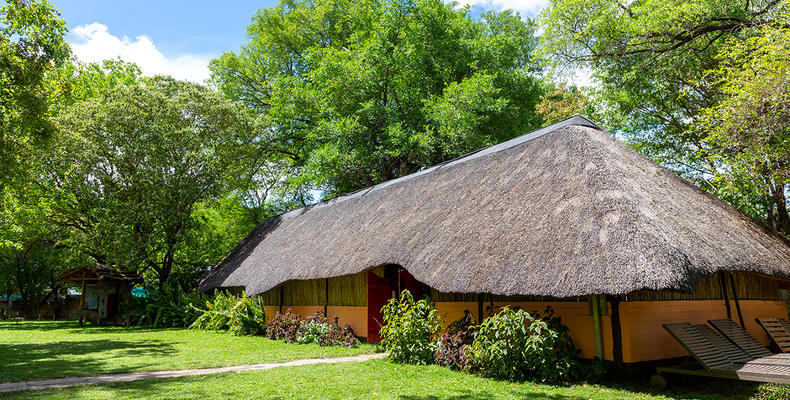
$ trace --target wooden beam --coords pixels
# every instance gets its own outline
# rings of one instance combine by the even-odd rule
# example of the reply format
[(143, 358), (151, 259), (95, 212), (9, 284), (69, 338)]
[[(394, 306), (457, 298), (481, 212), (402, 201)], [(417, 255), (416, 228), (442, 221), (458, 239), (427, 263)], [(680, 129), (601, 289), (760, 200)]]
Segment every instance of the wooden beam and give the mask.
[(593, 325), (594, 331), (594, 336), (596, 352), (596, 356), (601, 360), (603, 360), (603, 343), (601, 321), (600, 298), (602, 297), (599, 295), (591, 295), (590, 298), (592, 302)]
[(743, 316), (741, 310), (737, 293), (735, 283), (734, 275), (730, 272), (730, 280), (732, 291), (733, 297), (738, 315), (740, 324), (742, 328), (746, 328), (745, 327)]
[(623, 361), (622, 332), (619, 307), (621, 300), (620, 296), (609, 296), (612, 309), (611, 319), (613, 347), (612, 349), (613, 353), (613, 359), (615, 366), (618, 370), (622, 370)]
[(86, 285), (85, 281), (82, 281), (81, 289), (80, 304), (80, 314), (79, 325), (82, 326), (84, 322), (84, 318), (85, 314), (84, 311), (85, 299), (85, 295)]
[(723, 271), (719, 271), (719, 279), (723, 297), (725, 303), (727, 318), (730, 319), (732, 317), (727, 290), (726, 283), (726, 277)]

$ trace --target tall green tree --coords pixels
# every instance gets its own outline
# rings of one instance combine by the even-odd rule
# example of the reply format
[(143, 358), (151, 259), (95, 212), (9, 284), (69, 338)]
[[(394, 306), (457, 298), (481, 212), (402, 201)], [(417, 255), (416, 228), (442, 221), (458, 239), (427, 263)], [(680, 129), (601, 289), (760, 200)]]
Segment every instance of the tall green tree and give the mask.
[(438, 0), (283, 0), (278, 6), (258, 11), (248, 29), (249, 40), (239, 52), (225, 54), (211, 63), (213, 80), (224, 93), (245, 103), (273, 128), (262, 142), (269, 159), (290, 170), (284, 179), (299, 197), (313, 187), (323, 189), (333, 196), (414, 172), (424, 167), (509, 138), (538, 126), (542, 120), (533, 113), (542, 91), (532, 53), (536, 43), (534, 24), (510, 12), (486, 13), (476, 20), (471, 19), (468, 8), (458, 8)]
[(730, 167), (719, 179), (730, 191), (746, 193), (765, 204), (769, 221), (774, 229), (784, 232), (790, 232), (790, 217), (787, 206), (786, 188), (790, 182), (790, 29), (784, 25), (777, 24), (760, 28), (759, 34), (744, 40), (733, 40), (719, 53), (720, 66), (706, 75), (722, 94), (722, 99), (711, 107), (704, 110), (697, 127), (708, 134), (707, 140), (711, 145), (712, 153), (721, 158), (722, 162)]
[[(742, 209), (774, 226), (781, 226), (767, 208), (779, 208), (785, 197), (772, 199), (769, 205), (747, 193), (728, 190), (722, 179), (732, 167), (720, 154), (708, 138), (711, 132), (696, 128), (704, 109), (714, 107), (729, 94), (723, 93), (716, 82), (706, 78), (707, 71), (719, 69), (720, 59), (716, 56), (734, 41), (742, 41), (759, 34), (761, 27), (774, 24), (787, 25), (788, 2), (784, 0), (741, 0), (737, 1), (705, 0), (682, 1), (668, 0), (641, 0), (626, 2), (615, 0), (553, 0), (540, 19), (544, 30), (540, 51), (559, 68), (590, 67), (599, 84), (596, 95), (603, 103), (608, 125), (620, 134), (625, 135), (634, 146), (646, 155), (734, 203)], [(765, 193), (768, 179), (764, 179), (759, 191)]]
[(30, 166), (29, 162), (37, 148), (45, 145), (55, 130), (51, 120), (49, 106), (52, 98), (58, 91), (57, 82), (46, 78), (67, 59), (70, 51), (64, 40), (66, 29), (63, 21), (53, 6), (45, 0), (6, 0), (0, 9), (0, 189), (13, 182), (18, 182)]
[(243, 150), (257, 138), (257, 129), (244, 107), (228, 100), (218, 93), (203, 86), (162, 77), (142, 78), (135, 84), (122, 84), (70, 105), (57, 121), (63, 131), (55, 154), (47, 160), (48, 174), (42, 187), (51, 188), (49, 195), (54, 204), (51, 216), (58, 225), (72, 228), (72, 239), (78, 249), (100, 262), (115, 264), (142, 271), (164, 285), (176, 265), (180, 264), (179, 256), (190, 256), (185, 250), (191, 230), (201, 223), (194, 216), (199, 204), (223, 197), (231, 190), (241, 172)]

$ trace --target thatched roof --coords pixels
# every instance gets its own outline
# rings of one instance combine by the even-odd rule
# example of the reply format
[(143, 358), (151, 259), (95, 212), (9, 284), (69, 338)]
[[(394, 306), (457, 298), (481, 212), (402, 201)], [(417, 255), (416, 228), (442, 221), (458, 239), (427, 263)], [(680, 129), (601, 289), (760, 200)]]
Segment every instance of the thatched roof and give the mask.
[(72, 283), (79, 284), (83, 281), (121, 281), (133, 283), (136, 282), (142, 282), (142, 278), (139, 275), (122, 270), (114, 266), (110, 266), (101, 264), (94, 264), (92, 265), (74, 268), (67, 271), (56, 277), (56, 280)]
[(656, 164), (609, 135), (587, 119), (579, 116), (426, 170), (268, 220), (254, 230), (204, 278), (199, 289), (242, 286), (251, 294), (264, 292), (286, 281), (333, 277), (361, 272), (371, 267), (389, 263), (401, 265), (421, 281), (443, 292), (567, 297), (594, 294), (624, 294), (643, 289), (692, 291), (700, 277), (721, 270), (750, 271), (790, 279), (790, 248), (786, 239), (767, 230), (749, 217)]

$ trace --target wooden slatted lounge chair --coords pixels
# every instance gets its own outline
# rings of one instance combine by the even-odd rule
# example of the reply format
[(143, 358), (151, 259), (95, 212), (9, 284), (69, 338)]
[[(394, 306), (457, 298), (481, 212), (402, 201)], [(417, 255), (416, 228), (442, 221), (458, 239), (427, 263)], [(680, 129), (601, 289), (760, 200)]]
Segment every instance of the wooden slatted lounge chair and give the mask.
[(786, 327), (786, 320), (775, 318), (757, 318), (756, 320), (760, 326), (764, 329), (771, 341), (784, 353), (790, 353), (790, 333)]
[(730, 319), (720, 319), (716, 320), (710, 320), (707, 322), (711, 325), (723, 335), (730, 340), (747, 353), (755, 358), (766, 357), (774, 355), (769, 350), (753, 337), (743, 328)]
[(760, 382), (785, 383), (790, 383), (790, 360), (770, 357), (755, 358), (723, 337), (717, 332), (705, 325), (699, 325), (695, 326), (687, 322), (681, 323), (665, 324), (664, 328), (680, 343), (699, 364), (699, 366), (683, 365), (675, 367), (658, 367), (658, 374), (680, 374)]

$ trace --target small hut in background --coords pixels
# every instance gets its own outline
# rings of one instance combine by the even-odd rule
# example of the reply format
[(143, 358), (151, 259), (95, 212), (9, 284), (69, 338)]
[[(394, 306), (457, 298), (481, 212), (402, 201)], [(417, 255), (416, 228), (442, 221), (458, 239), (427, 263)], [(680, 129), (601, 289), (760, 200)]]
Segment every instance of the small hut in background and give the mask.
[(303, 315), (322, 310), (370, 341), (378, 341), (382, 305), (403, 289), (429, 296), (447, 324), (470, 312), (478, 321), (506, 304), (540, 312), (550, 305), (566, 326), (582, 357), (612, 360), (621, 365), (688, 356), (686, 351), (662, 328), (662, 324), (683, 321), (702, 323), (709, 319), (732, 318), (765, 344), (769, 339), (753, 319), (760, 317), (787, 317), (785, 299), (790, 288), (790, 247), (787, 239), (629, 148), (587, 119), (579, 116), (425, 170), (267, 220), (255, 229), (202, 280), (200, 289), (243, 287), (248, 294), (259, 294), (265, 298), (267, 317), (287, 307)]
[(97, 323), (103, 320), (111, 320), (115, 318), (118, 312), (118, 307), (121, 301), (131, 296), (131, 291), (135, 284), (143, 282), (139, 275), (122, 271), (115, 267), (99, 264), (71, 269), (57, 277), (58, 280), (80, 286), (79, 315), (80, 325), (87, 319)]

